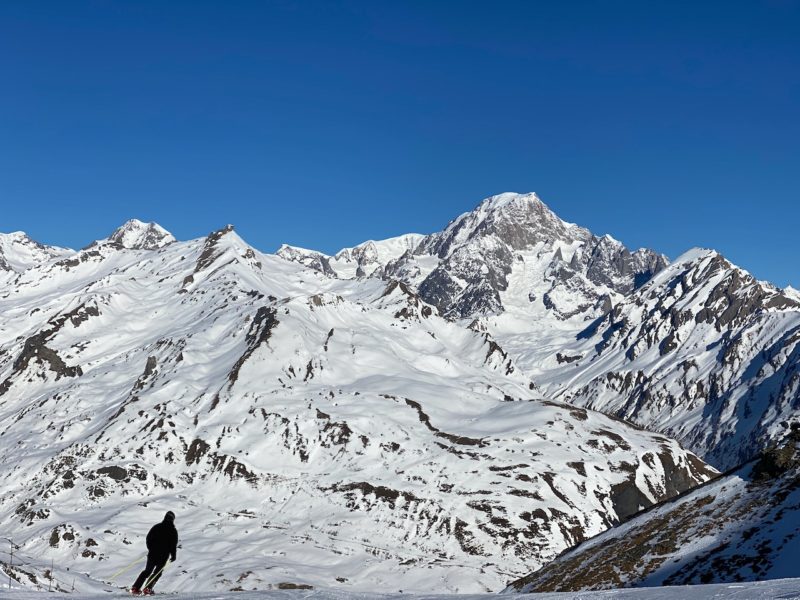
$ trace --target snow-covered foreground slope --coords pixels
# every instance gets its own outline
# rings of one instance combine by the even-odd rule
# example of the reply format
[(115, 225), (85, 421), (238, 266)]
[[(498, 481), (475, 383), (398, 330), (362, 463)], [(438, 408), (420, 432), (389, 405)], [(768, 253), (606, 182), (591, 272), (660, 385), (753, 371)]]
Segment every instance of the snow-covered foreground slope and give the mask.
[(12, 572), (21, 585), (39, 586), (51, 561), (58, 580), (82, 572), (75, 589), (105, 581), (142, 554), (144, 534), (168, 509), (175, 511), (183, 545), (169, 578), (184, 590), (262, 589), (282, 581), (355, 590), (492, 591), (635, 511), (706, 480), (714, 472), (673, 441), (591, 411), (547, 400), (491, 335), (442, 318), (406, 284), (378, 279), (343, 280), (252, 249), (229, 226), (195, 242), (174, 242), (164, 229), (133, 221), (106, 240), (18, 272), (0, 294), (0, 529), (15, 545), (20, 567)]
[(796, 576), (799, 570), (797, 558), (800, 553), (800, 428), (783, 443), (765, 452), (760, 459), (694, 490), (677, 499), (668, 501), (593, 539), (564, 554), (540, 570), (511, 584), (508, 591), (573, 591), (631, 586), (686, 585), (703, 583), (776, 579)]
[[(764, 582), (751, 582), (745, 583), (614, 590), (567, 593), (507, 594), (503, 598), (531, 600), (765, 600), (791, 600), (800, 598), (800, 579), (786, 579)], [(484, 600), (497, 599), (496, 595), (482, 594), (444, 595), (381, 593), (352, 593), (332, 589), (316, 590), (301, 591), (285, 590), (274, 590), (257, 592), (203, 593), (184, 593), (174, 592), (168, 596), (177, 600), (409, 600)], [(117, 593), (92, 594), (81, 593), (50, 593), (47, 598), (78, 600), (91, 600), (125, 598), (131, 597)], [(6, 600), (38, 600), (42, 593), (15, 591), (1, 592)]]

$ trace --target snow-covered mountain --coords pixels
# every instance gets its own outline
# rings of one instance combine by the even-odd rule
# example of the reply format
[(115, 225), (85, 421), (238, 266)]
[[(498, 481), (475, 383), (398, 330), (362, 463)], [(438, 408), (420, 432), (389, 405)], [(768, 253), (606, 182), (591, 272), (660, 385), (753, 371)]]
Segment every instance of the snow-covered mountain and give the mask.
[[(485, 199), (474, 211), (463, 214), (448, 225), (446, 229), (423, 239), (414, 251), (387, 265), (386, 272), (418, 287), (422, 297), (448, 316), (466, 318), (500, 312), (512, 306), (523, 305), (540, 300), (553, 316), (562, 319), (577, 315), (594, 315), (608, 305), (609, 299), (628, 292), (640, 285), (666, 264), (666, 259), (649, 250), (641, 249), (631, 253), (620, 243), (609, 236), (596, 237), (587, 230), (561, 220), (534, 194), (515, 194), (507, 193)], [(527, 277), (531, 288), (520, 297), (511, 286), (514, 275), (539, 273), (540, 277)]]
[(136, 219), (131, 219), (116, 230), (109, 238), (110, 241), (115, 242), (126, 248), (135, 249), (156, 249), (176, 241), (173, 235), (156, 223), (145, 223)]
[(677, 438), (720, 468), (729, 468), (753, 456), (781, 432), (780, 422), (798, 416), (800, 401), (800, 303), (774, 286), (757, 280), (713, 251), (693, 250), (680, 257), (648, 283), (615, 306), (613, 310), (587, 327), (561, 351), (574, 360), (569, 377), (564, 377), (557, 368), (534, 379), (551, 394), (574, 403), (613, 414)]
[(670, 264), (665, 257), (645, 248), (632, 252), (608, 235), (597, 237), (587, 230), (559, 219), (535, 194), (506, 194), (485, 199), (476, 209), (455, 219), (446, 229), (423, 238), (414, 249), (389, 262), (377, 275), (400, 279), (445, 316), (491, 334), (547, 395), (617, 416), (674, 437), (719, 468), (728, 468), (751, 457), (777, 435), (779, 422), (800, 412), (800, 298), (793, 288), (781, 290), (748, 274), (711, 250), (692, 249)]
[(0, 233), (0, 281), (10, 280), (19, 273), (33, 267), (64, 256), (71, 254), (71, 250), (41, 244), (31, 239), (24, 232), (16, 232), (12, 233)]
[(346, 279), (252, 249), (229, 226), (198, 240), (176, 243), (163, 229), (134, 222), (84, 249), (29, 266), (0, 292), (0, 527), (28, 562), (12, 572), (24, 583), (41, 577), (46, 563), (106, 581), (143, 552), (143, 534), (168, 509), (175, 511), (183, 543), (172, 577), (184, 589), (260, 588), (279, 582), (372, 589), (492, 591), (639, 509), (703, 482), (715, 471), (663, 435), (645, 432), (599, 413), (548, 400), (492, 334), (444, 318), (407, 283), (375, 277)]
[(764, 452), (759, 459), (682, 496), (645, 512), (625, 524), (608, 531), (564, 554), (539, 571), (513, 583), (507, 590), (516, 592), (572, 591), (633, 586), (684, 585), (786, 578), (797, 574), (797, 555), (800, 547), (800, 428), (783, 442)]
[[(378, 242), (368, 242), (354, 249), (344, 249), (331, 258), (317, 252), (284, 246), (277, 252), (281, 256), (327, 273), (324, 258), (339, 277), (370, 274), (402, 280), (417, 289), (424, 300), (436, 306), (443, 314), (453, 318), (471, 318), (479, 315), (494, 314), (518, 305), (525, 305), (540, 297), (546, 309), (561, 320), (577, 315), (596, 316), (613, 299), (638, 287), (666, 265), (667, 259), (646, 248), (631, 252), (610, 236), (596, 237), (584, 228), (562, 221), (534, 194), (505, 193), (485, 199), (475, 210), (461, 215), (440, 232), (427, 236), (409, 235)], [(342, 262), (356, 252), (371, 256), (371, 271), (335, 268), (333, 260)], [(523, 296), (510, 289), (510, 279), (536, 273), (537, 277), (526, 277), (530, 288)]]
[(349, 279), (356, 277), (377, 276), (383, 276), (386, 265), (407, 253), (413, 252), (425, 237), (419, 234), (408, 234), (378, 241), (370, 240), (351, 248), (344, 248), (331, 257), (320, 252), (283, 244), (276, 254), (284, 259), (300, 263), (313, 269), (323, 272), (327, 275)]
[(360, 589), (493, 591), (643, 508), (708, 480), (716, 472), (669, 438), (674, 437), (720, 469), (752, 457), (781, 433), (779, 423), (798, 414), (800, 307), (796, 292), (759, 282), (712, 251), (692, 250), (672, 263), (651, 249), (629, 250), (613, 239), (562, 221), (534, 194), (503, 194), (487, 199), (437, 233), (371, 241), (330, 255), (285, 245), (274, 256), (254, 250), (228, 226), (202, 239), (180, 242), (158, 225), (133, 221), (78, 252), (42, 246), (17, 233), (1, 237), (0, 304), (0, 459), (0, 525), (32, 566), (14, 572), (29, 582), (49, 559), (107, 581), (141, 551), (142, 535), (168, 509), (176, 511), (184, 545), (175, 577), (185, 589), (253, 589), (280, 581)]

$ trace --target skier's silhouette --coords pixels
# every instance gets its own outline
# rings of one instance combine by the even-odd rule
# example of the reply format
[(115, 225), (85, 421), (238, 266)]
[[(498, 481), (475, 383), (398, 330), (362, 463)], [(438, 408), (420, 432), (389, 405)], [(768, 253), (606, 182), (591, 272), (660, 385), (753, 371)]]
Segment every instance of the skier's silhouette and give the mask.
[(143, 594), (148, 595), (153, 594), (153, 587), (160, 577), (168, 559), (175, 561), (178, 539), (177, 531), (174, 525), (175, 514), (169, 510), (162, 521), (151, 528), (147, 536), (146, 541), (148, 552), (146, 568), (140, 573), (131, 589), (131, 593), (135, 595)]

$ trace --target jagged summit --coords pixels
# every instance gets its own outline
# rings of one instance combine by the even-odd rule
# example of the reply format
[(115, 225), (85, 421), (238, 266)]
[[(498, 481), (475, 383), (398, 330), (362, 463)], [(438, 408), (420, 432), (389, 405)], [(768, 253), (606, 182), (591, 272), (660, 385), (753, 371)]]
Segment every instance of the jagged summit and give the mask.
[(356, 246), (342, 249), (332, 256), (321, 252), (287, 244), (282, 244), (276, 254), (283, 259), (299, 263), (332, 277), (339, 277), (347, 279), (369, 276), (382, 276), (386, 265), (408, 253), (412, 253), (426, 236), (419, 234), (411, 233), (380, 240), (368, 240)]
[(391, 262), (407, 254), (413, 253), (426, 236), (419, 234), (412, 233), (381, 240), (368, 240), (354, 247), (343, 249), (336, 253), (332, 260), (331, 264), (336, 272), (345, 277), (360, 277), (378, 274), (382, 276), (384, 267)]
[[(597, 316), (609, 303), (608, 294), (628, 293), (642, 285), (667, 264), (667, 258), (649, 249), (630, 250), (610, 236), (597, 237), (585, 228), (563, 221), (534, 193), (523, 194), (508, 192), (485, 198), (474, 210), (464, 213), (449, 223), (444, 230), (425, 236), (411, 234), (377, 242), (369, 241), (352, 248), (344, 249), (332, 257), (313, 251), (284, 247), (277, 253), (284, 259), (297, 262), (331, 276), (348, 279), (367, 276), (397, 279), (418, 290), (421, 298), (450, 318), (473, 318), (480, 315), (499, 314), (511, 308), (531, 313), (533, 298), (542, 298), (542, 308), (559, 320)], [(537, 273), (537, 279), (526, 282), (527, 289), (509, 293), (509, 285), (520, 273)]]
[(540, 242), (562, 241), (567, 243), (588, 239), (591, 235), (589, 231), (561, 220), (535, 193), (522, 194), (512, 193), (505, 193), (484, 199), (474, 210), (463, 214), (450, 223), (444, 231), (429, 236), (419, 249), (446, 259), (463, 246), (489, 236), (495, 237), (513, 249), (518, 250), (529, 248)]
[(682, 255), (643, 286), (617, 302), (613, 308), (578, 334), (564, 355), (575, 357), (567, 386), (557, 364), (544, 377), (553, 379), (553, 387), (539, 380), (551, 394), (559, 395), (557, 388), (574, 403), (608, 413), (676, 437), (720, 468), (728, 468), (750, 457), (777, 432), (779, 422), (797, 413), (798, 367), (800, 360), (800, 302), (771, 284), (759, 281), (712, 249), (694, 248)]
[(128, 249), (141, 249), (152, 250), (160, 248), (176, 241), (173, 235), (156, 223), (152, 222), (146, 223), (136, 219), (131, 219), (114, 231), (108, 239), (115, 242)]

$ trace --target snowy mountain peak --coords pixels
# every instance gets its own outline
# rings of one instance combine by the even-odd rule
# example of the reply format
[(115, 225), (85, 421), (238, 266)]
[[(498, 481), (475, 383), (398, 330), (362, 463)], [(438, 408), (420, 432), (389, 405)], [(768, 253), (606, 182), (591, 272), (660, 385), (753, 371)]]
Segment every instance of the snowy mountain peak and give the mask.
[(528, 249), (541, 242), (552, 242), (557, 240), (569, 243), (579, 240), (585, 240), (592, 236), (589, 231), (563, 221), (533, 193), (524, 194), (504, 193), (484, 199), (473, 211), (463, 214), (450, 223), (445, 230), (426, 239), (420, 248), (444, 259), (468, 244), (479, 243), (485, 238), (492, 236), (514, 250)]
[(51, 260), (57, 259), (73, 253), (70, 249), (48, 246), (42, 244), (32, 239), (24, 232), (18, 231), (10, 233), (0, 233), (0, 272), (9, 271), (20, 273), (32, 267), (43, 264)]
[(623, 245), (621, 242), (609, 234), (604, 234), (600, 239), (600, 243), (605, 245), (609, 245), (615, 247), (619, 247)]
[(111, 241), (115, 242), (128, 249), (144, 249), (151, 250), (161, 248), (176, 241), (173, 235), (156, 223), (145, 223), (136, 219), (131, 219), (113, 232), (109, 238)]
[(328, 256), (318, 251), (304, 248), (287, 244), (282, 244), (276, 253), (276, 255), (291, 261), (296, 257), (315, 256)]
[(330, 257), (320, 252), (286, 244), (282, 244), (276, 254), (279, 257), (287, 261), (299, 263), (309, 268), (320, 272), (332, 277), (337, 277), (337, 273), (332, 268), (330, 262)]
[(407, 253), (412, 253), (426, 237), (420, 234), (411, 233), (382, 240), (369, 240), (351, 248), (345, 248), (336, 253), (331, 261), (331, 266), (341, 276), (346, 278), (381, 274), (384, 267), (391, 262), (398, 259)]
[(377, 261), (384, 264), (399, 257), (407, 251), (413, 251), (426, 236), (419, 234), (411, 233), (380, 240), (368, 240), (352, 248), (345, 248), (336, 253), (333, 257), (339, 260), (358, 260), (361, 256), (371, 261)]
[(702, 260), (715, 258), (721, 256), (720, 253), (712, 249), (700, 247), (693, 247), (682, 254), (673, 261), (672, 265), (694, 263)]
[(510, 205), (523, 206), (530, 203), (535, 203), (544, 206), (544, 204), (535, 192), (524, 193), (510, 192), (505, 192), (487, 198), (480, 203), (479, 209), (487, 212), (501, 209)]

